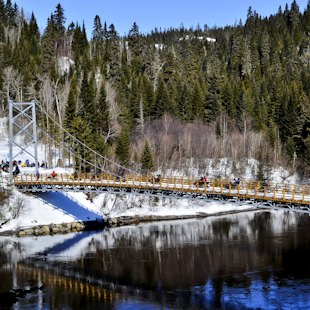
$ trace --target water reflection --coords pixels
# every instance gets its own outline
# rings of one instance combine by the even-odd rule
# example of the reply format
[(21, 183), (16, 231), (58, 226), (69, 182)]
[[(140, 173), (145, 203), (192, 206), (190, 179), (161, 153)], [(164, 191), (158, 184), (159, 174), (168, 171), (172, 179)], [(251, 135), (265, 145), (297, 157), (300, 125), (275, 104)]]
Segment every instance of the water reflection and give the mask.
[(14, 305), (29, 305), (35, 308), (39, 305), (46, 308), (101, 309), (104, 304), (105, 309), (194, 308), (227, 308), (231, 309), (254, 308), (288, 308), (292, 305), (296, 308), (310, 308), (310, 298), (308, 293), (310, 288), (310, 237), (307, 233), (310, 221), (308, 216), (284, 212), (253, 212), (234, 215), (193, 220), (151, 223), (135, 226), (115, 228), (99, 232), (90, 232), (41, 237), (21, 238), (4, 237), (0, 239), (0, 276), (5, 281), (0, 281), (0, 293), (8, 292), (12, 288), (33, 287), (32, 293), (25, 290), (25, 296)]

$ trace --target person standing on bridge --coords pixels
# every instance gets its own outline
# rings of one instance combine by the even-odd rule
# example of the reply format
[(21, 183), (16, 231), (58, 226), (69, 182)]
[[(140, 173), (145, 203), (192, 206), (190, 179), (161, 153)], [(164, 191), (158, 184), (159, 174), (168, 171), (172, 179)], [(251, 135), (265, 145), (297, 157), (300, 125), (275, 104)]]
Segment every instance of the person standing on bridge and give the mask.
[(54, 170), (51, 175), (53, 179), (57, 176), (57, 174)]

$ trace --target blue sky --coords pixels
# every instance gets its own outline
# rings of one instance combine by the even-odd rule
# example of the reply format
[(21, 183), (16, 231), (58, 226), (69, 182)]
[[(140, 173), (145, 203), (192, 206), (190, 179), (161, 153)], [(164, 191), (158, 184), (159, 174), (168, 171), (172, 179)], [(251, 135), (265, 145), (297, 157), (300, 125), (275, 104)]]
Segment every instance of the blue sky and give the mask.
[[(102, 22), (106, 21), (108, 25), (112, 23), (115, 25), (117, 32), (121, 35), (127, 34), (135, 21), (139, 27), (140, 32), (145, 33), (149, 32), (156, 27), (164, 29), (171, 27), (179, 27), (182, 22), (185, 27), (195, 27), (199, 24), (202, 28), (206, 23), (209, 27), (218, 26), (232, 25), (240, 20), (244, 21), (246, 17), (247, 11), (250, 5), (259, 15), (266, 16), (276, 13), (280, 5), (284, 8), (287, 2), (290, 7), (292, 0), (188, 0), (120, 0), (16, 0), (18, 7), (23, 8), (27, 18), (34, 11), (41, 32), (46, 26), (47, 19), (54, 10), (59, 2), (64, 9), (67, 20), (67, 24), (72, 21), (80, 24), (84, 21), (88, 35), (92, 34), (93, 23), (95, 15), (99, 15)], [(308, 0), (296, 0), (302, 12), (306, 8)]]

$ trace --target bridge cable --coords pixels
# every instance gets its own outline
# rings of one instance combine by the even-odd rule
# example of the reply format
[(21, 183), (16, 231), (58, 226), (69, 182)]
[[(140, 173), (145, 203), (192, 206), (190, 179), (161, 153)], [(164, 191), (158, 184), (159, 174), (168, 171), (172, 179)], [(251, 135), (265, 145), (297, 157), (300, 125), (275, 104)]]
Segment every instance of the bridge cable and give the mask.
[(140, 174), (140, 173), (131, 169), (125, 167), (119, 164), (100, 154), (86, 145), (86, 144), (81, 141), (74, 136), (64, 128), (52, 117), (44, 110), (41, 104), (37, 101), (35, 101), (35, 104), (38, 105), (38, 106), (44, 114), (64, 132), (69, 135), (69, 137), (76, 141), (79, 144), (85, 147), (91, 152), (96, 155), (100, 158), (122, 169), (134, 174)]

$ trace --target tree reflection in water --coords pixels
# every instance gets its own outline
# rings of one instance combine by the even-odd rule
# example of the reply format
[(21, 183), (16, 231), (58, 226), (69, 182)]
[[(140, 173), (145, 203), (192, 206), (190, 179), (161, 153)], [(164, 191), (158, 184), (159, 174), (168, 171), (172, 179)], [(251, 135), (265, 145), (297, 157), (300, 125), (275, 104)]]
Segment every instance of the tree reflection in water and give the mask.
[[(134, 301), (151, 302), (153, 306), (165, 305), (174, 308), (216, 308), (266, 307), (270, 305), (277, 307), (287, 306), (292, 302), (290, 296), (298, 298), (299, 303), (306, 307), (310, 301), (307, 292), (310, 287), (310, 268), (307, 264), (310, 257), (310, 242), (307, 232), (310, 223), (309, 218), (302, 215), (279, 212), (256, 212), (194, 220), (151, 223), (135, 226), (115, 228), (89, 235), (85, 233), (78, 238), (74, 237), (62, 242), (68, 247), (55, 256), (55, 248), (65, 248), (59, 244), (45, 248), (44, 265), (41, 257), (24, 260), (24, 267), (40, 270), (49, 266), (48, 275), (46, 279), (45, 300), (56, 300), (59, 304), (64, 303), (76, 309), (78, 300), (86, 305), (90, 303), (92, 308), (103, 304), (97, 296), (106, 295), (105, 306), (109, 298), (111, 307), (125, 307)], [(68, 279), (74, 282), (89, 283), (89, 287), (85, 284), (84, 292), (89, 291), (89, 295), (81, 295), (81, 291), (76, 290), (74, 294), (70, 290), (69, 282), (58, 289), (48, 279), (56, 274), (63, 277), (59, 282), (64, 282)], [(20, 249), (23, 249), (23, 239), (19, 239)], [(107, 291), (99, 292), (98, 287)]]

